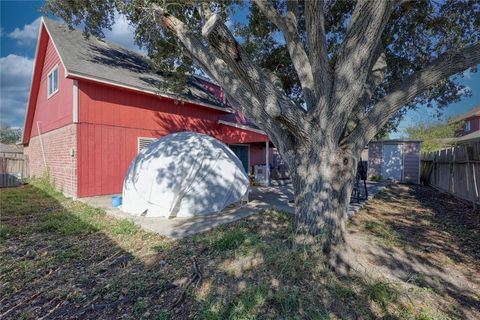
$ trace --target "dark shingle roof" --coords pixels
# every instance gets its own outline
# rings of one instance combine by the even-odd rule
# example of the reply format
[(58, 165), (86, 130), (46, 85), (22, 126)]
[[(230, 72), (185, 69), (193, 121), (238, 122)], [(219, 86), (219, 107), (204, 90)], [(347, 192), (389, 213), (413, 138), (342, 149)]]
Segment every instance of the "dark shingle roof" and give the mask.
[(189, 77), (181, 93), (168, 92), (165, 85), (169, 78), (159, 72), (155, 72), (149, 63), (148, 58), (136, 52), (97, 38), (93, 36), (86, 38), (82, 31), (75, 29), (71, 29), (65, 24), (44, 18), (45, 25), (69, 74), (93, 78), (102, 81), (134, 88), (144, 91), (157, 93), (161, 95), (211, 106), (228, 110), (220, 99), (203, 87), (201, 81), (196, 77)]

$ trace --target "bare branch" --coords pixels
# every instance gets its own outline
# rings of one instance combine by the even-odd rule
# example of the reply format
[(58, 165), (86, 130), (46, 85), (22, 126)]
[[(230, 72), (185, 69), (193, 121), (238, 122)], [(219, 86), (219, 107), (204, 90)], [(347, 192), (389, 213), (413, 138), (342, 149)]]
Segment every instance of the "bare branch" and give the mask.
[(359, 0), (356, 5), (348, 28), (339, 58), (335, 67), (334, 82), (333, 100), (330, 117), (338, 119), (338, 123), (332, 134), (339, 139), (349, 115), (363, 92), (365, 82), (370, 71), (371, 64), (382, 33), (394, 8), (394, 2), (382, 0)]
[(308, 109), (315, 106), (317, 100), (314, 87), (314, 80), (311, 65), (300, 38), (297, 29), (297, 21), (295, 13), (291, 11), (287, 11), (287, 15), (283, 16), (265, 0), (254, 0), (254, 2), (266, 17), (280, 29), (283, 33), (292, 62), (300, 80), (306, 103)]
[(266, 68), (262, 68), (263, 72), (267, 75), (270, 81), (278, 88), (283, 91), (283, 84), (281, 79), (273, 72)]
[(294, 15), (297, 22), (298, 22), (299, 18), (299, 1), (297, 0), (288, 0), (286, 4), (287, 10), (287, 12), (292, 12)]
[(173, 33), (178, 40), (183, 46), (191, 57), (207, 72), (222, 85), (226, 92), (236, 100), (244, 103), (248, 101), (250, 108), (248, 115), (251, 119), (257, 123), (261, 123), (265, 119), (269, 117), (275, 118), (279, 116), (280, 112), (279, 108), (275, 109), (273, 108), (267, 112), (260, 101), (259, 101), (244, 89), (243, 86), (237, 78), (233, 76), (233, 70), (221, 59), (217, 57), (212, 49), (206, 47), (197, 36), (193, 35), (187, 27), (182, 22), (172, 15), (169, 14), (161, 7), (153, 3), (149, 9), (155, 12), (157, 18), (164, 27)]
[(393, 89), (390, 93), (377, 103), (361, 122), (357, 126), (350, 136), (347, 139), (345, 143), (355, 145), (358, 149), (369, 142), (396, 112), (432, 85), (443, 79), (472, 67), (480, 63), (480, 42), (459, 50), (445, 53), (436, 59), (425, 68), (415, 73)]
[(301, 136), (308, 140), (310, 136), (306, 133), (304, 124), (305, 116), (305, 111), (299, 107), (287, 96), (283, 90), (270, 81), (270, 77), (264, 73), (262, 69), (255, 65), (243, 51), (242, 47), (238, 44), (235, 38), (217, 15), (213, 15), (205, 24), (202, 30), (202, 35), (208, 40), (210, 45), (230, 68), (235, 76), (254, 94), (255, 98), (263, 104), (265, 109), (269, 115), (278, 120), (297, 136)]
[[(294, 156), (293, 150), (295, 150), (296, 144), (296, 137), (287, 130), (278, 125), (275, 119), (267, 118), (261, 123), (255, 123), (260, 127), (266, 132), (269, 138), (282, 154), (282, 158), (288, 163), (292, 163)], [(243, 103), (237, 100), (226, 92), (225, 91), (227, 99), (237, 110), (245, 115), (250, 119), (254, 119), (251, 113), (251, 109)]]
[(202, 19), (202, 23), (204, 24), (212, 15), (213, 14), (210, 7), (210, 3), (208, 2), (201, 1), (200, 3), (196, 3), (196, 7), (199, 14)]
[(328, 59), (324, 15), (324, 0), (311, 0), (305, 2), (305, 16), (306, 30), (308, 45), (310, 62), (312, 66), (316, 95), (318, 97), (317, 108), (327, 106), (329, 100), (331, 85), (331, 69)]
[(359, 99), (356, 105), (353, 109), (346, 126), (346, 128), (344, 136), (348, 135), (353, 131), (355, 127), (365, 116), (367, 110), (366, 109), (368, 103), (372, 97), (374, 92), (377, 87), (383, 80), (387, 70), (386, 55), (382, 45), (379, 43), (375, 56), (375, 62), (372, 67), (370, 73), (364, 86), (364, 90), (362, 95)]

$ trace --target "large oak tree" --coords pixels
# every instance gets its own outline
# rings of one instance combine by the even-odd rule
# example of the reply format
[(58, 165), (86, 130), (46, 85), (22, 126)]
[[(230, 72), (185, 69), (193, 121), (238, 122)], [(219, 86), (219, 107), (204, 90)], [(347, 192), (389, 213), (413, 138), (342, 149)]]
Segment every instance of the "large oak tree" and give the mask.
[[(222, 86), (231, 105), (251, 119), (266, 132), (289, 167), (295, 194), (295, 228), (300, 235), (314, 236), (327, 254), (343, 243), (348, 206), (361, 150), (384, 128), (405, 111), (419, 103), (441, 106), (457, 100), (466, 92), (452, 76), (470, 68), (475, 69), (480, 60), (479, 27), (479, 5), (478, 1), (326, 0), (269, 1), (257, 0), (243, 3), (238, 1), (120, 0), (48, 0), (44, 9), (61, 17), (72, 26), (83, 22), (86, 32), (102, 36), (102, 29), (110, 28), (117, 12), (125, 15), (135, 31), (137, 43), (145, 48), (156, 66), (184, 72), (199, 69)], [(226, 22), (239, 10), (248, 13), (245, 19), (239, 19), (234, 27), (227, 27)]]

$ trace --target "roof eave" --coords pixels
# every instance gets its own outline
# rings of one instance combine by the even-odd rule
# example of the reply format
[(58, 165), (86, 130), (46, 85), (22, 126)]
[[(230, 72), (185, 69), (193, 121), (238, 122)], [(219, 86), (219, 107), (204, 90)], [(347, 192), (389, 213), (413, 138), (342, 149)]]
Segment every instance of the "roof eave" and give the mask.
[[(26, 111), (25, 110), (24, 128), (22, 138), (22, 144), (26, 144), (29, 143), (30, 132), (27, 138), (25, 136), (27, 121), (27, 117), (30, 107), (34, 79), (34, 75), (38, 61), (39, 48), (40, 44), (40, 38), (42, 33), (43, 27), (44, 27), (48, 37), (52, 43), (57, 54), (64, 69), (64, 73), (66, 78), (68, 71), (59, 50), (55, 43), (54, 38), (52, 37), (47, 25), (45, 22), (44, 16), (42, 16), (40, 21), (40, 25), (38, 33), (37, 40), (35, 55), (34, 60), (34, 66), (32, 72), (29, 94)], [(33, 114), (32, 116), (32, 122), (33, 120)]]
[(25, 110), (24, 122), (23, 126), (22, 135), (22, 144), (26, 144), (28, 141), (25, 140), (25, 132), (27, 121), (27, 117), (30, 105), (33, 86), (34, 76), (34, 74), (36, 67), (40, 42), (40, 38), (42, 30), (42, 26), (44, 26), (44, 19), (42, 15), (40, 22), (40, 25), (38, 30), (36, 47), (35, 51), (33, 67), (31, 74), (31, 79), (30, 83), (29, 94), (27, 102), (27, 106)]
[(149, 94), (161, 97), (167, 98), (184, 102), (200, 106), (207, 108), (213, 109), (227, 113), (234, 113), (234, 111), (227, 107), (221, 107), (209, 104), (191, 100), (163, 93), (156, 92), (151, 90), (147, 90), (132, 86), (109, 80), (84, 74), (78, 71), (66, 70), (67, 77), (73, 79), (82, 79), (100, 83), (135, 91)]
[(267, 134), (263, 131), (262, 130), (250, 127), (250, 126), (238, 123), (231, 122), (223, 120), (218, 120), (218, 123), (221, 124), (249, 131), (264, 135), (266, 135)]
[(63, 60), (59, 50), (58, 50), (54, 40), (49, 31), (47, 26), (44, 22), (43, 16), (41, 21), (47, 31), (48, 35), (52, 42), (64, 68), (66, 78), (75, 78), (84, 79), (124, 88), (136, 91), (150, 94), (184, 102), (204, 107), (221, 111), (227, 113), (231, 113), (235, 112), (230, 108), (226, 107), (221, 107), (205, 103), (192, 100), (186, 99), (163, 93), (156, 92), (151, 90), (147, 90), (113, 81), (84, 74), (80, 71), (68, 69), (66, 65)]

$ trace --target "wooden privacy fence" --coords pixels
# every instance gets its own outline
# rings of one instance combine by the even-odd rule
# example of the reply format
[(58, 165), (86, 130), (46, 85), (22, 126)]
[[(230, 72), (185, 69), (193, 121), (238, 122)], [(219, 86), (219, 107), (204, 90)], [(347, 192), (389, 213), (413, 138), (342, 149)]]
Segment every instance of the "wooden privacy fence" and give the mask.
[(25, 156), (19, 157), (14, 157), (2, 156), (0, 159), (0, 187), (8, 187), (17, 186), (25, 181), (29, 176), (28, 162)]
[(422, 154), (421, 179), (422, 183), (430, 185), (439, 189), (450, 193), (460, 198), (480, 204), (480, 141), (472, 143), (461, 145), (438, 151)]

